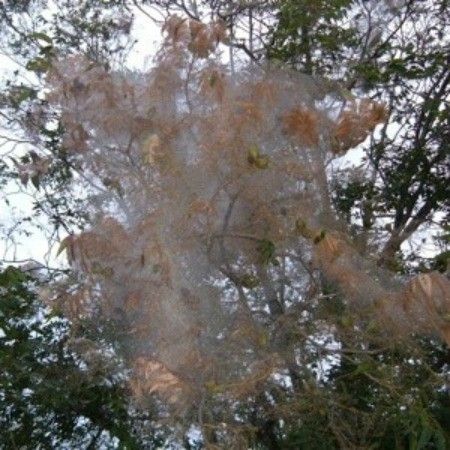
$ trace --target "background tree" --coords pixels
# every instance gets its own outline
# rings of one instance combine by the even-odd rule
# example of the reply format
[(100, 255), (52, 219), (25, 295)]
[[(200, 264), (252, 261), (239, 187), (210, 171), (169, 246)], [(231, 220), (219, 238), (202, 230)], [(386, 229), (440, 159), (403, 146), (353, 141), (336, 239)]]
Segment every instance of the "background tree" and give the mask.
[[(380, 2), (353, 2), (339, 5), (341, 17), (360, 18), (350, 30), (342, 20), (337, 24), (346, 35), (340, 42), (339, 62), (349, 57), (347, 64), (330, 65), (339, 71), (330, 71), (325, 52), (320, 47), (321, 39), (312, 39), (313, 47), (309, 59), (318, 74), (327, 73), (354, 92), (365, 92), (373, 98), (383, 98), (389, 106), (390, 121), (365, 145), (365, 158), (356, 172), (339, 171), (335, 183), (335, 205), (348, 220), (364, 248), (374, 245), (381, 249), (379, 263), (402, 272), (421, 271), (436, 267), (445, 272), (448, 262), (448, 244), (438, 245), (433, 253), (424, 249), (424, 243), (431, 244), (445, 234), (448, 222), (448, 178), (445, 168), (448, 164), (448, 102), (448, 45), (444, 37), (448, 32), (448, 5), (444, 2), (391, 2), (384, 5)], [(299, 30), (303, 20), (300, 2), (285, 2), (285, 10), (280, 10), (279, 19), (269, 51), (272, 56), (289, 61), (301, 70), (307, 70), (308, 52), (295, 32), (290, 34), (290, 30)], [(385, 448), (405, 448), (418, 441), (422, 445), (432, 433), (426, 426), (422, 434), (418, 430), (425, 417), (435, 417), (436, 409), (426, 412), (420, 407), (407, 414), (394, 410), (385, 426), (387, 440), (377, 439), (376, 444)], [(379, 388), (369, 388), (367, 377), (363, 377), (361, 384), (355, 381), (356, 365), (342, 364), (330, 381), (330, 386), (334, 386), (336, 373), (338, 384), (343, 382), (347, 394), (366, 408), (374, 407), (372, 398), (379, 398)], [(421, 340), (420, 344), (426, 353), (420, 358), (421, 364), (429, 358), (439, 362), (436, 371), (448, 371), (448, 352), (435, 343)], [(395, 358), (380, 351), (379, 356), (394, 369), (407, 370), (411, 348), (406, 352), (395, 353)], [(439, 418), (448, 407), (448, 397), (426, 387), (422, 394), (432, 405), (438, 405)], [(422, 385), (427, 377), (414, 365), (414, 371), (422, 375), (414, 382)], [(414, 239), (414, 233), (421, 230), (421, 237)], [(399, 382), (395, 385), (407, 388), (407, 383)], [(302, 427), (300, 433), (309, 431), (310, 427)], [(436, 395), (440, 398), (436, 403), (430, 399)], [(413, 241), (409, 248), (405, 246), (406, 241)], [(357, 30), (361, 22), (366, 26)], [(387, 412), (386, 403), (381, 410)], [(434, 445), (444, 447), (436, 441)], [(379, 361), (372, 366), (380, 366)]]
[(36, 292), (38, 282), (21, 270), (9, 266), (0, 273), (1, 296), (0, 301), (0, 354), (2, 369), (0, 377), (1, 416), (0, 423), (0, 448), (20, 448), (27, 445), (36, 448), (60, 448), (64, 447), (95, 448), (102, 446), (113, 446), (116, 440), (124, 448), (140, 448), (139, 441), (132, 434), (132, 417), (129, 413), (127, 390), (123, 377), (118, 370), (112, 353), (107, 357), (107, 349), (98, 342), (96, 346), (82, 337), (76, 338), (70, 328), (70, 323), (60, 315), (52, 313), (39, 302)]
[[(313, 8), (308, 8), (308, 2), (287, 2), (283, 3), (268, 54), (293, 63), (300, 70), (309, 71), (308, 64), (319, 74), (327, 74), (355, 93), (364, 92), (374, 99), (382, 99), (389, 107), (389, 120), (376, 136), (372, 137), (365, 149), (365, 157), (357, 173), (353, 173), (343, 186), (341, 175), (336, 183), (336, 200), (340, 209), (346, 213), (349, 220), (357, 219), (359, 231), (365, 241), (371, 233), (376, 233), (376, 242), (381, 246), (380, 263), (390, 265), (403, 262), (395, 260), (401, 246), (426, 224), (446, 228), (448, 221), (448, 179), (445, 168), (448, 164), (448, 116), (449, 83), (448, 22), (449, 14), (447, 2), (324, 2), (320, 5), (331, 17), (331, 24), (326, 25), (327, 16)], [(314, 37), (311, 49), (307, 48), (292, 30), (304, 29)], [(333, 37), (332, 44), (339, 48), (340, 53), (323, 47), (321, 32)], [(408, 257), (413, 266), (417, 266), (420, 253), (416, 244)], [(337, 57), (338, 63), (330, 64), (329, 53)], [(354, 26), (348, 27), (345, 21), (353, 19)], [(309, 10), (313, 18), (303, 14), (303, 10)], [(337, 27), (341, 33), (333, 31)]]
[[(32, 209), (24, 216), (15, 216), (12, 225), (2, 224), (1, 229), (6, 249), (13, 250), (2, 256), (17, 264), (36, 263), (32, 261), (13, 261), (14, 245), (41, 227), (39, 217), (47, 224), (43, 230), (53, 242), (60, 234), (83, 226), (86, 216), (80, 208), (80, 199), (69, 190), (77, 169), (66, 153), (61, 138), (62, 130), (57, 112), (50, 111), (43, 95), (43, 78), (56, 54), (85, 53), (92, 60), (107, 67), (122, 62), (129, 46), (127, 38), (132, 19), (118, 3), (90, 2), (57, 2), (35, 1), (28, 2), (6, 1), (0, 3), (1, 43), (1, 56), (12, 70), (4, 71), (0, 99), (2, 161), (0, 165), (0, 175), (2, 208), (13, 210), (19, 193), (19, 203), (26, 196), (32, 196)], [(92, 361), (93, 369), (84, 358), (87, 348), (77, 347), (74, 342), (83, 342), (79, 327), (75, 328), (57, 312), (50, 312), (37, 296), (37, 287), (56, 279), (68, 271), (38, 264), (46, 279), (38, 281), (11, 267), (2, 271), (1, 330), (3, 335), (1, 356), (2, 374), (1, 385), (2, 399), (1, 448), (18, 448), (25, 445), (58, 448), (69, 445), (84, 448), (92, 448), (120, 441), (125, 448), (141, 448), (142, 443), (158, 442), (157, 431), (144, 433), (150, 438), (134, 437), (131, 429), (140, 427), (149, 419), (141, 420), (142, 414), (135, 414), (128, 396), (123, 373), (119, 373), (115, 363), (102, 358), (95, 349), (96, 361)], [(33, 113), (40, 117), (39, 124), (33, 121)]]
[[(85, 1), (81, 2), (60, 1), (50, 2), (37, 0), (33, 1), (6, 1), (0, 3), (0, 22), (2, 29), (0, 43), (1, 55), (12, 70), (4, 72), (0, 97), (1, 125), (5, 131), (0, 137), (3, 160), (0, 176), (2, 180), (19, 180), (18, 187), (7, 186), (7, 191), (21, 191), (27, 196), (33, 196), (33, 211), (29, 216), (17, 218), (17, 222), (10, 226), (17, 232), (21, 230), (26, 234), (32, 231), (30, 224), (38, 224), (40, 216), (51, 224), (48, 231), (51, 242), (57, 240), (60, 232), (66, 233), (83, 225), (86, 216), (80, 208), (79, 196), (69, 192), (69, 184), (76, 175), (77, 167), (65, 151), (61, 136), (62, 129), (57, 111), (50, 111), (43, 95), (44, 77), (55, 55), (85, 54), (90, 60), (108, 67), (118, 67), (125, 59), (131, 44), (129, 37), (131, 16), (120, 2)], [(14, 239), (14, 235), (5, 229), (5, 238)], [(8, 202), (13, 196), (2, 198), (2, 202)], [(32, 118), (39, 117), (38, 123)]]

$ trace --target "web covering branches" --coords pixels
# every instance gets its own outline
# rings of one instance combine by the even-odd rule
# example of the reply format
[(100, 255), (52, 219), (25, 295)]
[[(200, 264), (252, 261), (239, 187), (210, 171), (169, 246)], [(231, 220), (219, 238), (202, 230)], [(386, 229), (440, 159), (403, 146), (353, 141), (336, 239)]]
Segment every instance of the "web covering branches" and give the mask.
[[(74, 157), (91, 194), (85, 207), (93, 220), (90, 230), (66, 238), (61, 245), (79, 278), (77, 290), (63, 296), (61, 306), (73, 321), (100, 312), (103, 318), (114, 318), (118, 324), (126, 361), (132, 369), (131, 388), (142, 401), (155, 395), (180, 414), (193, 410), (205, 430), (227, 424), (230, 435), (245, 426), (237, 421), (232, 407), (238, 399), (261, 395), (269, 388), (295, 390), (306, 372), (305, 350), (314, 335), (332, 335), (336, 329), (329, 320), (312, 320), (316, 308), (324, 301), (334, 301), (323, 294), (323, 283), (332, 283), (350, 308), (358, 314), (360, 324), (370, 322), (370, 332), (380, 338), (395, 331), (400, 337), (415, 331), (437, 333), (450, 345), (449, 281), (439, 273), (422, 274), (406, 284), (380, 268), (366, 255), (361, 255), (332, 207), (327, 164), (364, 140), (385, 117), (384, 106), (368, 100), (347, 99), (308, 76), (270, 67), (242, 68), (231, 76), (216, 56), (218, 46), (228, 39), (222, 23), (205, 24), (172, 16), (165, 25), (166, 39), (150, 73), (112, 73), (78, 56), (56, 62), (48, 78), (50, 89), (48, 100), (61, 113), (66, 150)], [(231, 406), (214, 413), (214, 424), (211, 418), (214, 401)]]

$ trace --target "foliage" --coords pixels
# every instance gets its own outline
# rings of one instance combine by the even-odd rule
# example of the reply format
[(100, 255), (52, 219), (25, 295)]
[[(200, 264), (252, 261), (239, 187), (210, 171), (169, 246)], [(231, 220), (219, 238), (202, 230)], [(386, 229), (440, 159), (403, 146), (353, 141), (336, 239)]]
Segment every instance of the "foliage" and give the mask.
[[(155, 11), (154, 4), (178, 14), (165, 21), (165, 43), (150, 73), (129, 73), (110, 62), (122, 52), (117, 39), (127, 30), (109, 16), (109, 11), (123, 11), (121, 2), (84, 2), (79, 7), (62, 2), (72, 12), (49, 21), (39, 15), (40, 2), (3, 2), (3, 18), (27, 69), (48, 85), (10, 84), (2, 103), (36, 149), (15, 161), (6, 174), (47, 193), (38, 206), (69, 232), (59, 249), (67, 255), (75, 277), (53, 286), (45, 298), (46, 303), (62, 311), (95, 342), (103, 342), (106, 335), (131, 372), (130, 386), (143, 408), (182, 431), (185, 447), (264, 448), (443, 448), (448, 447), (448, 349), (437, 338), (450, 342), (448, 307), (448, 151), (448, 12), (445, 1), (359, 1), (177, 2), (169, 0), (133, 2), (142, 11)], [(41, 27), (19, 34), (7, 19), (28, 13), (33, 3)], [(230, 49), (228, 71), (214, 53), (227, 45)], [(356, 168), (345, 165), (358, 146), (365, 155)], [(419, 241), (425, 231), (433, 247), (430, 258)], [(202, 430), (196, 444), (185, 436), (192, 426)], [(104, 335), (93, 324), (113, 324)], [(273, 65), (255, 66), (267, 56)], [(69, 37), (61, 23), (76, 31)], [(250, 68), (237, 55), (251, 58)], [(71, 196), (82, 186), (83, 198)], [(72, 232), (82, 224), (85, 232)], [(299, 72), (285, 71), (286, 64)]]
[(350, 51), (357, 46), (356, 37), (356, 30), (351, 26), (342, 26), (343, 21), (349, 20), (348, 13), (355, 2), (351, 0), (340, 0), (312, 1), (308, 0), (294, 1), (282, 1), (279, 10), (276, 14), (276, 26), (268, 43), (267, 47), (268, 57), (289, 63), (308, 73), (319, 75), (333, 76), (338, 69), (344, 70), (349, 69), (349, 65), (343, 63), (347, 58)]
[[(336, 2), (330, 1), (319, 3), (333, 18), (333, 22), (325, 27), (336, 38), (332, 40), (341, 53), (336, 53), (339, 62), (329, 65), (327, 51), (320, 46), (320, 39), (313, 39), (307, 54), (302, 42), (291, 38), (291, 29), (304, 29), (314, 37), (321, 35), (313, 24), (304, 25), (305, 15), (300, 12), (302, 8), (315, 12), (310, 2), (295, 2), (285, 1), (280, 11), (272, 42), (268, 52), (296, 66), (300, 70), (309, 70), (305, 58), (318, 74), (324, 73), (339, 81), (347, 89), (357, 92), (363, 91), (372, 98), (383, 99), (388, 106), (388, 122), (366, 146), (365, 157), (358, 173), (339, 172), (337, 176), (335, 197), (338, 207), (343, 209), (349, 221), (358, 223), (361, 240), (381, 248), (380, 262), (395, 269), (395, 261), (401, 248), (421, 227), (434, 221), (443, 226), (448, 222), (448, 142), (448, 106), (450, 76), (448, 66), (448, 2)], [(346, 30), (346, 21), (352, 19), (354, 23), (352, 40), (341, 38), (332, 28), (337, 26), (342, 33)], [(414, 256), (409, 260), (417, 263), (421, 245), (417, 245)], [(317, 21), (326, 20), (318, 14)], [(290, 11), (299, 9), (298, 15)]]
[(123, 379), (111, 370), (112, 365), (94, 347), (90, 348), (90, 359), (74, 351), (78, 344), (81, 349), (81, 341), (71, 338), (70, 325), (63, 317), (53, 314), (40, 304), (36, 294), (36, 281), (19, 269), (9, 266), (0, 273), (0, 331), (0, 358), (2, 366), (0, 381), (1, 412), (0, 431), (2, 448), (18, 448), (26, 445), (35, 448), (60, 448), (66, 446), (87, 448), (102, 445), (112, 445), (115, 440), (119, 440), (124, 448), (137, 448), (137, 443), (131, 432), (127, 398)]
[[(376, 348), (387, 331), (401, 340), (412, 332), (437, 332), (448, 342), (448, 279), (437, 273), (423, 274), (405, 283), (360, 254), (344, 224), (333, 211), (326, 165), (362, 141), (386, 118), (384, 106), (367, 99), (347, 101), (340, 93), (305, 76), (274, 69), (244, 69), (231, 75), (212, 56), (217, 46), (228, 39), (221, 21), (203, 25), (174, 16), (166, 22), (166, 41), (150, 74), (111, 73), (78, 56), (55, 63), (49, 74), (48, 102), (61, 111), (67, 150), (73, 154), (94, 191), (85, 208), (93, 211), (91, 227), (83, 233), (69, 236), (60, 244), (79, 279), (77, 287), (63, 297), (65, 311), (75, 320), (100, 310), (102, 317), (117, 320), (126, 364), (133, 370), (130, 387), (144, 405), (153, 396), (163, 401), (175, 420), (182, 410), (187, 428), (197, 416), (196, 405), (199, 398), (203, 406), (199, 423), (206, 444), (240, 446), (256, 435), (269, 446), (277, 441), (279, 423), (268, 418), (272, 409), (280, 420), (294, 420), (283, 408), (301, 408), (300, 396), (310, 395), (312, 407), (326, 408), (328, 392), (314, 387), (312, 363), (319, 364), (316, 351), (330, 352), (333, 340), (349, 347), (348, 352), (362, 353), (362, 342), (352, 339), (352, 332)], [(324, 314), (319, 273), (345, 297), (345, 314), (338, 319), (344, 330), (338, 329), (334, 318)], [(354, 416), (342, 415), (330, 430), (340, 446), (353, 446), (365, 437), (345, 431)], [(382, 386), (395, 382), (395, 371), (378, 374), (376, 364), (369, 358), (354, 369), (377, 379)], [(341, 105), (337, 118), (327, 106), (328, 98)], [(273, 406), (266, 396), (270, 392), (284, 392)], [(365, 425), (370, 428), (380, 410), (373, 408)], [(244, 400), (255, 396), (255, 411)], [(282, 385), (289, 378), (292, 390)], [(327, 336), (323, 345), (317, 336)], [(348, 402), (343, 392), (341, 402)]]
[[(108, 67), (122, 63), (130, 47), (129, 34), (132, 17), (119, 1), (104, 2), (99, 0), (76, 2), (58, 0), (53, 2), (35, 0), (31, 1), (6, 1), (0, 3), (0, 24), (2, 28), (0, 48), (11, 67), (11, 72), (4, 70), (0, 97), (1, 119), (0, 126), (8, 131), (0, 136), (3, 160), (0, 170), (0, 179), (4, 182), (17, 179), (20, 183), (18, 190), (34, 196), (33, 211), (27, 219), (27, 229), (42, 216), (51, 223), (50, 235), (52, 240), (59, 232), (77, 229), (85, 223), (86, 216), (81, 207), (79, 199), (71, 193), (69, 185), (77, 174), (76, 162), (68, 155), (60, 138), (62, 131), (58, 113), (49, 108), (43, 93), (45, 75), (56, 55), (85, 54), (93, 61)], [(33, 117), (39, 116), (41, 120), (34, 122)], [(17, 228), (20, 223), (11, 226)]]
[[(333, 188), (334, 204), (351, 226), (355, 241), (365, 250), (377, 248), (381, 250), (379, 264), (404, 273), (435, 268), (445, 273), (447, 266), (447, 244), (442, 245), (439, 255), (430, 259), (421, 255), (421, 245), (416, 243), (408, 257), (400, 251), (419, 229), (426, 230), (428, 235), (432, 233), (431, 223), (445, 229), (448, 219), (448, 178), (445, 167), (449, 164), (446, 154), (448, 106), (448, 51), (442, 37), (448, 34), (448, 5), (444, 2), (346, 2), (327, 2), (330, 12), (339, 11), (340, 18), (326, 29), (331, 31), (336, 24), (340, 32), (334, 32), (337, 63), (329, 64), (330, 56), (325, 48), (321, 48), (321, 39), (310, 38), (311, 47), (304, 47), (305, 38), (295, 32), (292, 38), (289, 30), (301, 30), (304, 35), (320, 36), (320, 31), (312, 26), (304, 29), (304, 17), (295, 15), (295, 8), (301, 8), (305, 2), (286, 1), (280, 11), (268, 53), (296, 66), (300, 70), (313, 70), (318, 74), (326, 74), (353, 92), (364, 92), (372, 98), (383, 98), (389, 106), (389, 118), (387, 124), (365, 146), (365, 157), (357, 170), (337, 170)], [(380, 407), (387, 421), (380, 421), (380, 433), (371, 432), (374, 448), (413, 448), (424, 446), (434, 433), (426, 427), (421, 435), (419, 423), (435, 423), (421, 407), (414, 408), (410, 414), (393, 409), (391, 416), (386, 411), (397, 402), (391, 399)], [(373, 398), (379, 399), (379, 387), (371, 397), (367, 397), (368, 378), (356, 384), (349, 364), (340, 364), (339, 370), (345, 383), (349, 398), (366, 406), (373, 405)], [(441, 411), (445, 411), (449, 393), (440, 393), (438, 387), (432, 388), (421, 378), (411, 383), (411, 390), (422, 386), (421, 395), (425, 403), (440, 404)], [(441, 353), (441, 347), (433, 341), (425, 344), (426, 349), (420, 361)], [(379, 353), (392, 364), (392, 369), (407, 370), (409, 364), (404, 360), (395, 360), (384, 352)], [(435, 435), (433, 444), (427, 445), (444, 448), (447, 444), (442, 436)], [(394, 384), (403, 388), (409, 384), (403, 378)], [(371, 374), (382, 364), (378, 362), (372, 365)], [(447, 362), (435, 370), (448, 370)], [(348, 19), (353, 20), (351, 29), (345, 24)], [(449, 427), (441, 421), (442, 431)], [(422, 240), (430, 243), (430, 235)], [(341, 442), (338, 446), (347, 447)]]

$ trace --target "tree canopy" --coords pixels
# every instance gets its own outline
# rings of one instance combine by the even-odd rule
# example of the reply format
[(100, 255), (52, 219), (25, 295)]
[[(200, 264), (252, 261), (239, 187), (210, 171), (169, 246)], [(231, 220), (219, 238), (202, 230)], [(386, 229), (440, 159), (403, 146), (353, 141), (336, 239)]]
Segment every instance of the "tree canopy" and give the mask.
[[(52, 241), (59, 241), (57, 254), (67, 256), (69, 268), (40, 267), (41, 280), (24, 275), (27, 269), (4, 269), (2, 360), (7, 367), (0, 388), (7, 412), (1, 425), (10, 445), (86, 446), (107, 445), (128, 448), (319, 448), (444, 449), (449, 444), (449, 407), (450, 283), (448, 279), (448, 193), (449, 95), (448, 10), (446, 2), (296, 1), (218, 2), (134, 1), (134, 9), (122, 2), (57, 2), (61, 11), (50, 16), (45, 2), (4, 2), (0, 7), (6, 29), (4, 47), (15, 52), (21, 65), (14, 80), (6, 81), (0, 103), (7, 151), (1, 169), (5, 193), (12, 182), (35, 196), (34, 213), (19, 220), (26, 231), (32, 217), (47, 216)], [(164, 39), (150, 71), (131, 71), (124, 66), (133, 14), (163, 17)], [(38, 381), (56, 373), (51, 384)]]

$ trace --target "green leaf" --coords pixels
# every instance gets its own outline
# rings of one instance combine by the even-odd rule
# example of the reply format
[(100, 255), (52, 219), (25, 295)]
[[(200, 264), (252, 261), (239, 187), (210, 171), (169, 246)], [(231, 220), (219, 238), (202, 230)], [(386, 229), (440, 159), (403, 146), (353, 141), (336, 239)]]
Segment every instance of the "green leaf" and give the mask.
[(434, 260), (434, 269), (438, 270), (444, 273), (449, 265), (450, 259), (450, 250), (447, 250), (437, 255), (433, 258)]
[(39, 73), (43, 73), (47, 71), (50, 67), (50, 62), (46, 59), (40, 57), (36, 57), (36, 58), (28, 62), (25, 69)]
[(430, 426), (425, 425), (423, 429), (417, 442), (417, 450), (421, 450), (424, 449), (429, 442), (433, 434), (433, 430), (428, 427)]
[(269, 164), (269, 158), (265, 155), (261, 155), (255, 162), (254, 164), (256, 168), (261, 169), (267, 169)]
[(262, 239), (264, 240), (261, 240), (259, 245), (257, 249), (260, 255), (260, 259), (263, 265), (264, 264), (268, 264), (272, 262), (273, 262), (274, 258), (275, 251), (276, 249), (274, 243), (271, 241), (266, 239)]
[(249, 163), (250, 164), (254, 164), (257, 159), (259, 158), (260, 154), (260, 152), (258, 146), (254, 145), (253, 145), (249, 148), (247, 156), (247, 160)]
[(436, 450), (447, 450), (446, 439), (442, 432), (440, 430), (435, 433), (435, 439)]
[(258, 286), (259, 284), (259, 279), (253, 275), (249, 274), (245, 274), (240, 278), (240, 282), (243, 287), (248, 289), (252, 289)]
[(48, 44), (52, 45), (53, 43), (52, 39), (47, 35), (45, 33), (39, 32), (33, 32), (35, 33), (31, 33), (29, 36), (34, 39), (44, 41)]
[(8, 266), (4, 271), (0, 273), (0, 286), (4, 287), (8, 287), (26, 281), (27, 277), (25, 273), (18, 269), (12, 266)]
[(320, 233), (315, 236), (313, 241), (315, 245), (319, 243), (324, 239), (326, 234), (325, 230), (321, 230)]

